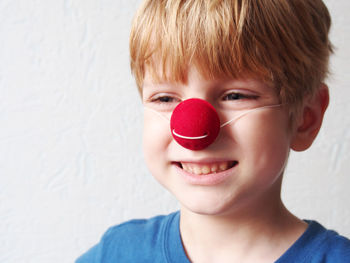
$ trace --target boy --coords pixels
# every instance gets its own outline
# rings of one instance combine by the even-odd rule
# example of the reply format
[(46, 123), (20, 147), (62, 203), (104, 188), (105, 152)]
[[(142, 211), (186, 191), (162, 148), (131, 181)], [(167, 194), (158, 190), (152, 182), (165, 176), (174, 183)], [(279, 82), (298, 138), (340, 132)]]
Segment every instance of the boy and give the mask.
[[(144, 118), (144, 149), (146, 162), (153, 176), (180, 201), (180, 212), (145, 220), (133, 220), (112, 228), (105, 234), (100, 243), (88, 251), (76, 262), (299, 262), (350, 262), (350, 241), (334, 232), (325, 229), (315, 221), (302, 221), (289, 212), (284, 206), (280, 197), (281, 184), (290, 149), (302, 151), (310, 147), (320, 128), (329, 98), (327, 86), (323, 83), (328, 71), (328, 60), (332, 50), (328, 36), (330, 21), (328, 10), (321, 0), (214, 0), (210, 1), (192, 0), (145, 0), (135, 17), (130, 39), (131, 65), (145, 107)], [(198, 136), (175, 133), (192, 125), (191, 121), (184, 120), (195, 110), (177, 109), (184, 103), (196, 106), (204, 104), (203, 109), (217, 114), (219, 121), (218, 136), (206, 145), (196, 142), (209, 135)], [(193, 120), (207, 118), (200, 115), (201, 108)], [(175, 116), (175, 109), (184, 113), (182, 117)], [(188, 121), (184, 128), (175, 125)], [(190, 131), (202, 125), (200, 120)], [(207, 127), (211, 128), (212, 120), (210, 116)], [(174, 125), (170, 131), (168, 119)]]

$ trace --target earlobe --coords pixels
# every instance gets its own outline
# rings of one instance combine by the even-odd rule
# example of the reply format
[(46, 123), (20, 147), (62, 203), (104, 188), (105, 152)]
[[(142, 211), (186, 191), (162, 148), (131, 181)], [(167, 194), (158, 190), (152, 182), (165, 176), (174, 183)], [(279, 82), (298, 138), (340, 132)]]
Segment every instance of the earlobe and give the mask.
[(321, 85), (315, 96), (306, 100), (303, 107), (302, 112), (297, 122), (298, 124), (296, 128), (295, 134), (292, 140), (291, 144), (291, 148), (296, 151), (303, 151), (307, 149), (311, 146), (319, 131), (321, 127), (324, 115), (329, 103), (329, 95), (328, 88), (325, 84), (321, 84)]

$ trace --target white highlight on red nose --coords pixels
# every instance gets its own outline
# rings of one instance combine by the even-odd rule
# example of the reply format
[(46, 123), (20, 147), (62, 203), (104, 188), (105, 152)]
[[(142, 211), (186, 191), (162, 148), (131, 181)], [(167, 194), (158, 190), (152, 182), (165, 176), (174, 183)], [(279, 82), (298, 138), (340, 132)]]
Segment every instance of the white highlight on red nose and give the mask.
[(207, 137), (209, 135), (207, 134), (206, 134), (202, 136), (193, 137), (185, 136), (179, 134), (175, 132), (175, 129), (173, 129), (172, 132), (174, 135), (180, 138), (187, 139), (202, 139)]

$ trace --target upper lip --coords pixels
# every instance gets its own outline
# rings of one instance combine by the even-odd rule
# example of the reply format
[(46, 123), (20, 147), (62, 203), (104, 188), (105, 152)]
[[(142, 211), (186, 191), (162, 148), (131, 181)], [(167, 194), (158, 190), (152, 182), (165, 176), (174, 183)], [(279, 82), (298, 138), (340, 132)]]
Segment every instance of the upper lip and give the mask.
[(173, 163), (189, 163), (206, 164), (217, 163), (224, 162), (238, 161), (234, 159), (220, 158), (202, 158), (200, 159), (190, 159), (174, 160)]

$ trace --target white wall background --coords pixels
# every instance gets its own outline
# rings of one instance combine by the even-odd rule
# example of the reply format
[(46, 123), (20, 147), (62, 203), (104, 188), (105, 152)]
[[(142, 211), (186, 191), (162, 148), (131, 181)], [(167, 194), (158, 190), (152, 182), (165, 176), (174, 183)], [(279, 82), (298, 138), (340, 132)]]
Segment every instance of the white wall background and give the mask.
[[(98, 241), (103, 232), (110, 226), (134, 217), (148, 217), (177, 209), (176, 201), (152, 179), (144, 164), (141, 149), (142, 110), (141, 103), (129, 70), (128, 49), (128, 37), (131, 19), (140, 0), (0, 0), (0, 262), (46, 262), (70, 262)], [(292, 154), (285, 180), (283, 197), (288, 207), (300, 217), (316, 219), (328, 227), (333, 228), (350, 237), (350, 200), (348, 190), (350, 186), (350, 76), (349, 72), (350, 46), (350, 2), (346, 0), (327, 0), (333, 19), (332, 39), (337, 49), (332, 61), (333, 77), (328, 81), (331, 92), (331, 103), (320, 135), (312, 149), (304, 153)]]

